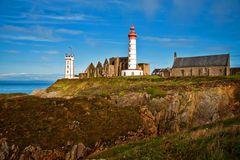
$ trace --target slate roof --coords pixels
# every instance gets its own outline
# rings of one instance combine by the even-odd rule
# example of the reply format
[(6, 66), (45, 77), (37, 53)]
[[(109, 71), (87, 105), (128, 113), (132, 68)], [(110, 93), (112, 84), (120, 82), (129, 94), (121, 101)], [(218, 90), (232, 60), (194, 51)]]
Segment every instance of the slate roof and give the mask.
[(157, 75), (161, 73), (159, 72), (170, 72), (170, 68), (156, 68), (158, 69), (154, 69), (152, 73), (152, 75)]
[(228, 66), (229, 56), (230, 58), (229, 54), (223, 54), (221, 55), (211, 55), (207, 56), (189, 57), (177, 57), (174, 61), (173, 68), (179, 68), (196, 67), (201, 67), (218, 66)]

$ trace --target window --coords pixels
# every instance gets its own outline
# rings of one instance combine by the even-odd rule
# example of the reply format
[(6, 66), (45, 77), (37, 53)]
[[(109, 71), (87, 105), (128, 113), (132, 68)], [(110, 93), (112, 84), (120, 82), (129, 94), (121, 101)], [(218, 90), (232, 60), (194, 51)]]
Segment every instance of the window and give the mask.
[(134, 76), (134, 72), (132, 72), (132, 76)]
[(181, 75), (184, 76), (184, 70), (181, 70)]
[(69, 65), (67, 65), (67, 68), (69, 68)]
[(124, 76), (126, 76), (126, 72), (124, 72)]
[(142, 75), (141, 71), (140, 73), (140, 77)]

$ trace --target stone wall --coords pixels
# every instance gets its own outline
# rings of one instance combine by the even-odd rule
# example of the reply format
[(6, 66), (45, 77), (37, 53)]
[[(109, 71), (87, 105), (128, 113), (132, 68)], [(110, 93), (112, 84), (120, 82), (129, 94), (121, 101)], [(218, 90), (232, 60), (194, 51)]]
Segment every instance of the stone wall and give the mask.
[(150, 65), (146, 63), (140, 63), (138, 64), (137, 65), (137, 69), (142, 70), (143, 70), (143, 75), (150, 75)]
[(231, 75), (236, 75), (240, 74), (240, 67), (235, 67), (237, 68), (233, 68), (229, 69), (231, 70), (230, 73), (231, 71)]
[(110, 78), (112, 76), (121, 76), (121, 71), (125, 69), (127, 69), (128, 65), (127, 67), (128, 63), (128, 57), (112, 57), (111, 59), (110, 57), (109, 64), (111, 66), (113, 66), (113, 68), (110, 68), (109, 70), (109, 74)]
[(194, 67), (190, 68), (191, 67), (187, 68), (172, 68), (172, 73), (171, 75), (175, 77), (192, 76), (219, 76), (230, 75), (230, 71), (229, 67)]

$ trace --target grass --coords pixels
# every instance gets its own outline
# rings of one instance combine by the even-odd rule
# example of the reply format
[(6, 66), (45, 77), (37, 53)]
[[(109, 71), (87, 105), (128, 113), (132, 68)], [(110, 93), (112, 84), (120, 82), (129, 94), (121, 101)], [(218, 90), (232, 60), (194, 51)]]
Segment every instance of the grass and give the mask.
[(150, 94), (152, 98), (161, 97), (165, 97), (166, 96), (166, 92), (161, 90), (160, 88), (147, 88), (146, 91), (149, 95)]
[(240, 115), (238, 117), (215, 123), (211, 124), (211, 128), (207, 125), (190, 130), (181, 133), (165, 135), (159, 137), (143, 140), (137, 142), (119, 146), (118, 147), (114, 147), (103, 152), (102, 153), (90, 155), (89, 158), (116, 159), (214, 159), (218, 160), (223, 159), (238, 159), (240, 156), (240, 120), (239, 122)]
[(199, 90), (203, 87), (212, 87), (221, 85), (225, 85), (228, 83), (234, 83), (239, 84), (240, 80), (239, 75), (234, 76), (230, 76), (226, 77), (223, 76), (219, 77), (181, 77), (175, 78), (173, 77), (169, 78), (165, 78), (157, 76), (128, 77), (103, 77), (87, 79), (73, 80), (69, 80), (65, 79), (59, 80), (52, 85), (52, 86), (47, 89), (47, 92), (57, 92), (57, 95), (65, 97), (70, 96), (70, 97), (85, 96), (104, 96), (117, 95), (121, 96), (126, 94), (130, 92), (147, 92), (153, 96), (164, 96), (164, 90), (173, 90), (178, 91), (185, 90), (183, 91), (190, 90)]

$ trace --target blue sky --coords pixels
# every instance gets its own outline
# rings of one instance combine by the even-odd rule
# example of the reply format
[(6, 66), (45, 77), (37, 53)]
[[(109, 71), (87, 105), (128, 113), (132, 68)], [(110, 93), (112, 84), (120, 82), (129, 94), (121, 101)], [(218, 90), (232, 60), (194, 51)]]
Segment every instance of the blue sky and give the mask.
[(131, 24), (135, 25), (138, 36), (137, 41), (137, 62), (151, 63), (151, 69), (163, 67), (171, 67), (173, 62), (173, 54), (175, 50), (179, 56), (193, 56), (215, 54), (224, 54), (230, 52), (231, 56), (231, 66), (234, 67), (240, 66), (240, 0), (0, 0), (0, 77), (13, 75), (36, 74), (44, 74), (48, 75), (64, 73), (64, 57), (65, 53), (69, 52), (70, 45), (75, 53), (75, 59), (76, 73), (83, 72), (90, 62), (96, 63), (110, 57), (119, 56), (127, 56), (128, 52), (128, 39), (127, 35)]

